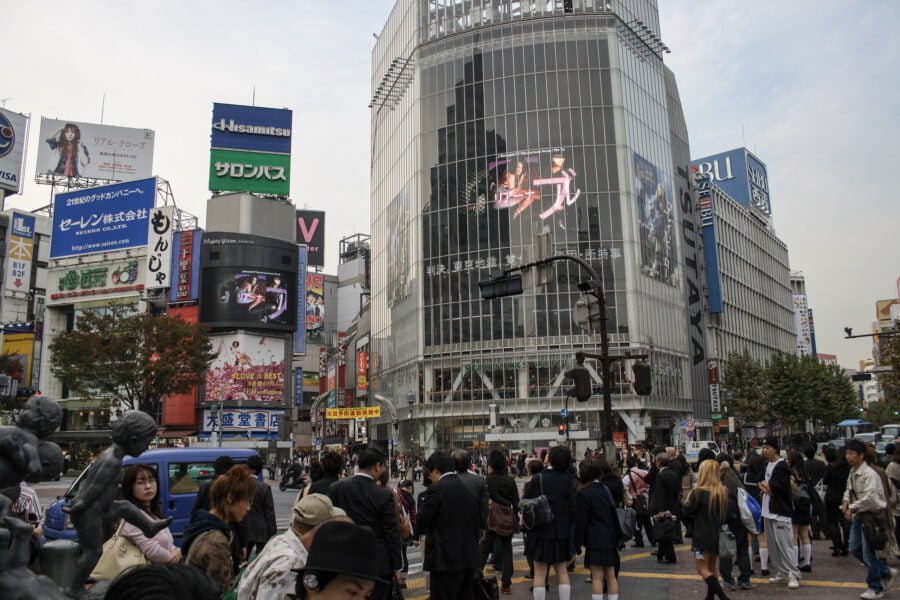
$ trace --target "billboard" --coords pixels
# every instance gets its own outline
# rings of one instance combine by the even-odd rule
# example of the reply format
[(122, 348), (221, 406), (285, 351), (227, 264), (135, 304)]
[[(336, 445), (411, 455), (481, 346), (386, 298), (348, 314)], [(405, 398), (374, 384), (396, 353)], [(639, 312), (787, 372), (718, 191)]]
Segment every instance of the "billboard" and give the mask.
[(644, 274), (670, 285), (677, 286), (678, 268), (677, 254), (676, 217), (671, 188), (671, 182), (667, 174), (638, 154), (634, 152), (634, 190), (638, 205), (640, 225), (641, 267)]
[(69, 266), (49, 269), (47, 281), (47, 291), (49, 295), (49, 304), (72, 303), (75, 299), (94, 300), (109, 297), (119, 297), (123, 295), (132, 295), (144, 289), (143, 279), (144, 271), (141, 258), (127, 259), (118, 260), (79, 266)]
[(493, 207), (498, 210), (509, 209), (514, 219), (524, 215), (523, 220), (530, 221), (535, 214), (542, 221), (550, 219), (556, 213), (575, 203), (582, 194), (575, 180), (577, 173), (567, 162), (566, 150), (559, 148), (549, 149), (503, 154), (488, 163), (488, 169), (491, 181), (489, 185)]
[(43, 175), (51, 180), (71, 177), (115, 181), (130, 180), (151, 177), (153, 170), (154, 133), (150, 130), (41, 118), (40, 141), (37, 159), (37, 175), (40, 182)]
[(313, 344), (325, 344), (325, 339), (324, 331), (325, 317), (324, 286), (324, 275), (315, 273), (308, 273), (306, 277), (306, 305), (305, 314), (307, 342)]
[(36, 217), (30, 214), (13, 211), (10, 218), (10, 225), (7, 232), (7, 255), (5, 271), (5, 295), (13, 295), (17, 292), (28, 293), (31, 285), (31, 271), (34, 248), (34, 236)]
[(172, 240), (174, 225), (174, 206), (157, 207), (151, 211), (151, 215), (148, 221), (148, 247), (146, 268), (144, 280), (148, 289), (170, 288), (171, 284), (171, 270)]
[(211, 142), (211, 148), (290, 154), (291, 150), (292, 118), (292, 111), (288, 109), (280, 109), (219, 103), (213, 103)]
[(325, 211), (297, 210), (296, 219), (297, 223), (296, 232), (296, 240), (298, 244), (306, 244), (308, 251), (308, 266), (324, 267), (325, 227)]
[(708, 175), (697, 175), (695, 179), (698, 185), (698, 199), (700, 219), (700, 226), (703, 243), (703, 251), (706, 270), (707, 304), (708, 313), (723, 313), (722, 287), (719, 266), (714, 207), (712, 189), (712, 184)]
[(404, 189), (394, 198), (388, 207), (388, 233), (389, 255), (390, 259), (387, 266), (387, 303), (389, 307), (393, 307), (409, 297), (411, 291), (412, 275), (410, 265), (411, 254), (410, 245), (410, 201), (409, 194)]
[(357, 392), (364, 394), (368, 391), (368, 352), (358, 351), (357, 354)]
[(6, 190), (9, 196), (21, 192), (23, 166), (29, 118), (24, 115), (0, 108), (0, 189)]
[(738, 203), (766, 215), (771, 215), (771, 205), (766, 165), (744, 147), (693, 160), (692, 165), (699, 173), (710, 176), (717, 186)]
[(56, 258), (125, 249), (146, 245), (148, 237), (148, 223), (150, 211), (154, 206), (158, 179), (152, 178), (84, 189), (58, 194), (54, 198), (53, 227), (51, 241), (50, 258)]
[(171, 266), (172, 278), (172, 285), (170, 289), (170, 302), (186, 302), (197, 301), (199, 297), (200, 265), (202, 230), (196, 230), (182, 231), (175, 234), (172, 240), (172, 262)]
[(297, 321), (296, 319), (297, 327), (294, 336), (294, 354), (304, 354), (306, 342), (305, 310), (305, 306), (307, 279), (307, 247), (300, 245), (298, 248), (297, 299)]
[(296, 323), (296, 309), (294, 305), (296, 298), (296, 276), (294, 271), (230, 267), (218, 267), (204, 269), (201, 296), (201, 322), (214, 323), (218, 326), (259, 327), (292, 330)]
[(285, 196), (289, 195), (290, 183), (290, 155), (218, 149), (212, 149), (209, 173), (209, 191), (218, 191), (247, 192)]
[(794, 320), (797, 342), (797, 352), (802, 356), (813, 356), (811, 333), (809, 325), (808, 303), (806, 294), (796, 294), (792, 296), (794, 312)]
[(285, 344), (283, 339), (248, 333), (237, 333), (212, 337), (213, 349), (219, 354), (208, 369), (205, 382), (204, 402), (233, 401), (251, 401), (281, 404), (284, 398), (285, 386)]

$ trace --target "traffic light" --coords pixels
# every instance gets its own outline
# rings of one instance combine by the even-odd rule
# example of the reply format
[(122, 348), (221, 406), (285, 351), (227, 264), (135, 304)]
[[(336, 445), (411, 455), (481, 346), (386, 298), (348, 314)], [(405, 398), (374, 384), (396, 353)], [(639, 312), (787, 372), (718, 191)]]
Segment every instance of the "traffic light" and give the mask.
[(486, 300), (515, 295), (519, 295), (523, 293), (523, 283), (521, 274), (505, 274), (501, 273), (492, 275), (491, 279), (478, 283), (482, 298)]
[(871, 381), (872, 377), (871, 373), (859, 372), (861, 373), (855, 373), (851, 375), (851, 380), (855, 382), (864, 381)]
[(567, 427), (565, 423), (560, 423), (558, 426), (558, 435), (561, 436), (565, 436), (567, 432)]
[(642, 361), (638, 361), (633, 364), (632, 368), (634, 379), (633, 387), (636, 395), (647, 396), (652, 393), (652, 378), (650, 365), (646, 362)]
[(564, 373), (565, 377), (573, 380), (574, 386), (570, 388), (566, 391), (566, 395), (573, 397), (578, 401), (583, 402), (589, 400), (593, 393), (591, 376), (589, 371), (582, 364), (576, 364), (575, 366)]

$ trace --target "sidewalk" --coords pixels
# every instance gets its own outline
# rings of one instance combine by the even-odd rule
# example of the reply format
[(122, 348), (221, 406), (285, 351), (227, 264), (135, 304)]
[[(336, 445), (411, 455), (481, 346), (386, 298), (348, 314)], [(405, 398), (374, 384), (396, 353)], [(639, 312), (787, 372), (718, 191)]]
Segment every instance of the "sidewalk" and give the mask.
[[(754, 590), (729, 592), (729, 598), (740, 600), (770, 600), (786, 598), (826, 600), (843, 600), (857, 598), (865, 589), (865, 569), (854, 557), (832, 557), (828, 541), (819, 541), (814, 543), (813, 573), (803, 573), (800, 590), (788, 590), (786, 586), (769, 584), (768, 577), (761, 577), (758, 561), (753, 564), (755, 574), (750, 581), (757, 586)], [(705, 597), (706, 587), (697, 574), (687, 545), (676, 546), (678, 563), (674, 565), (660, 565), (647, 549), (626, 549), (622, 554), (622, 567), (619, 580), (621, 600), (698, 600)], [(527, 574), (527, 562), (520, 556), (516, 559), (511, 596), (500, 596), (516, 600), (531, 599), (531, 581), (523, 576)], [(591, 587), (584, 580), (588, 573), (579, 559), (577, 570), (570, 574), (572, 589), (571, 600), (591, 600)], [(410, 577), (405, 595), (407, 600), (425, 600), (428, 595), (424, 575), (420, 573)], [(551, 576), (551, 584), (547, 594), (548, 599), (558, 598), (555, 577)], [(900, 591), (893, 590), (885, 594), (886, 598), (900, 598)], [(489, 568), (488, 576), (495, 575)], [(894, 560), (890, 566), (898, 566)]]

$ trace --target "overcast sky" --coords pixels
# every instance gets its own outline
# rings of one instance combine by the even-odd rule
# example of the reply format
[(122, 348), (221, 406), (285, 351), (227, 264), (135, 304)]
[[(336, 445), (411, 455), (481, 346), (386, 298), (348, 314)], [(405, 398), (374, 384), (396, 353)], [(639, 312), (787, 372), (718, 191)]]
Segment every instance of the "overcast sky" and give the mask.
[[(379, 32), (393, 4), (391, 0), (292, 1), (138, 2), (44, 0), (40, 2), (7, 2), (4, 13), (7, 52), (0, 87), (0, 103), (33, 117), (24, 192), (7, 205), (31, 210), (50, 203), (50, 189), (33, 183), (40, 117), (99, 123), (105, 93), (105, 124), (156, 130), (154, 171), (171, 182), (177, 205), (205, 220), (212, 101), (249, 105), (255, 88), (257, 106), (290, 107), (294, 112), (292, 199), (298, 206), (327, 210), (326, 266), (334, 272), (338, 239), (369, 228), (369, 77), (373, 32)], [(818, 350), (837, 355), (845, 367), (870, 354), (870, 342), (842, 340), (845, 324), (865, 332), (873, 319), (875, 299), (895, 297), (900, 265), (900, 211), (892, 178), (898, 170), (900, 41), (893, 30), (900, 21), (900, 4), (892, 0), (735, 2), (730, 0), (660, 0), (662, 37), (673, 52), (665, 58), (676, 74), (690, 132), (692, 156), (700, 157), (745, 145), (767, 164), (776, 232), (789, 246), (791, 267), (806, 274), (810, 305), (815, 310)]]

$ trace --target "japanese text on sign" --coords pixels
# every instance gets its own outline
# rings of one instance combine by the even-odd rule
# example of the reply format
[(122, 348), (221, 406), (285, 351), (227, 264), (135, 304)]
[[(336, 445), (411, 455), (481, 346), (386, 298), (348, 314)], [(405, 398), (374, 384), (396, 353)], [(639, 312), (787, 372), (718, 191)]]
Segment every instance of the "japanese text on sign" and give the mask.
[(329, 420), (343, 420), (356, 419), (377, 418), (381, 416), (381, 410), (380, 406), (374, 406), (372, 407), (334, 408), (327, 408), (325, 418)]

